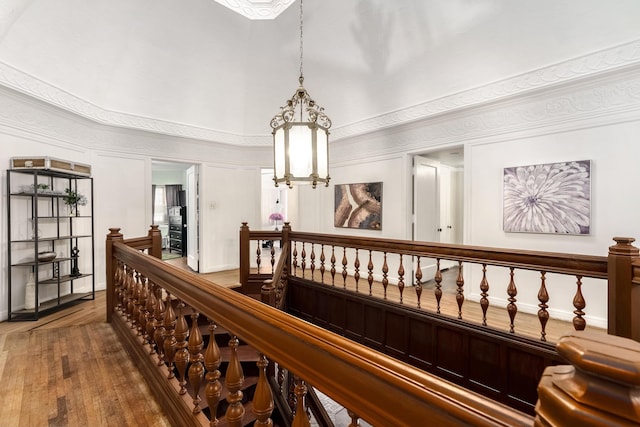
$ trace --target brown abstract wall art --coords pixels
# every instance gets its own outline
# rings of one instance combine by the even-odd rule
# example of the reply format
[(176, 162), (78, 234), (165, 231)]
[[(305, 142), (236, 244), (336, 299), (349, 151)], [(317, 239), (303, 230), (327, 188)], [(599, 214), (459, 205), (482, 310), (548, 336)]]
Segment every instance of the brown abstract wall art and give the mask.
[(382, 217), (382, 182), (376, 182), (372, 183), (344, 184), (339, 185), (335, 185), (335, 195), (334, 226), (342, 228), (352, 228), (376, 230), (381, 230), (382, 226), (381, 215)]

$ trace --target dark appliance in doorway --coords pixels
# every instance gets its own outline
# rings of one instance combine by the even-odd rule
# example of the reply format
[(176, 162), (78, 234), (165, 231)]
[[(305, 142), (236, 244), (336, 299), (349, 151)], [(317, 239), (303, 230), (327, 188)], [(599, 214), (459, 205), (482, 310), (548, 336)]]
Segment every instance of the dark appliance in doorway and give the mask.
[(173, 252), (180, 253), (182, 257), (186, 256), (187, 242), (187, 229), (186, 206), (176, 206), (169, 208), (169, 253)]

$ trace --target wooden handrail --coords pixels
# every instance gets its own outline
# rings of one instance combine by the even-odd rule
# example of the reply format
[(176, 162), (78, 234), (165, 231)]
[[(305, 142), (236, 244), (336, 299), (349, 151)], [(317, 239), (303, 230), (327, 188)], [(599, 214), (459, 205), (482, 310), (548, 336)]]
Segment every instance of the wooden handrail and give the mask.
[(436, 258), (440, 257), (476, 263), (485, 263), (497, 266), (508, 267), (516, 267), (520, 269), (539, 270), (549, 273), (569, 274), (602, 279), (607, 279), (607, 257), (536, 251), (497, 248), (467, 245), (448, 244), (390, 239), (346, 236), (300, 232), (291, 231), (288, 238), (293, 241), (304, 241), (319, 244), (342, 246), (354, 248), (389, 252), (406, 255)]
[(435, 425), (532, 425), (532, 418), (505, 406), (486, 399), (474, 393), (322, 329), (231, 290), (216, 286), (194, 274), (168, 265), (157, 259), (129, 247), (118, 238), (111, 240), (112, 263), (120, 261), (149, 279), (246, 342), (354, 412), (377, 425), (421, 425), (427, 418)]
[(151, 225), (147, 236), (143, 237), (125, 239), (124, 243), (133, 248), (140, 251), (147, 250), (149, 254), (157, 258), (162, 258), (162, 254), (161, 241), (162, 237), (158, 225)]
[[(476, 246), (447, 244), (366, 237), (361, 237), (300, 232), (292, 231), (286, 223), (281, 236), (273, 237), (274, 231), (253, 231), (244, 223), (244, 231), (241, 235), (240, 248), (246, 247), (247, 258), (240, 261), (241, 286), (246, 286), (249, 280), (249, 261), (248, 248), (251, 240), (280, 239), (284, 242), (298, 242), (388, 253), (427, 258), (434, 258), (519, 269), (576, 276), (578, 283), (584, 278), (607, 280), (608, 294), (608, 333), (640, 341), (640, 250), (632, 245), (635, 239), (626, 237), (613, 237), (617, 244), (610, 247), (608, 256), (597, 256), (539, 251), (533, 251)], [(579, 290), (574, 305), (578, 314), (582, 316)], [(580, 328), (583, 322), (581, 317), (577, 322)]]

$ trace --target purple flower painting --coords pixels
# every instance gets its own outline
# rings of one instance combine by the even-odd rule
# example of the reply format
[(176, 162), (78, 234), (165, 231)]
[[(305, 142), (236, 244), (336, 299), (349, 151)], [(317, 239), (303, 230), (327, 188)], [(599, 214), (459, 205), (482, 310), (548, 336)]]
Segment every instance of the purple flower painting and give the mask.
[(553, 163), (505, 168), (503, 176), (503, 227), (505, 232), (520, 232), (585, 235), (590, 233), (590, 203), (591, 161), (585, 160), (559, 163)]

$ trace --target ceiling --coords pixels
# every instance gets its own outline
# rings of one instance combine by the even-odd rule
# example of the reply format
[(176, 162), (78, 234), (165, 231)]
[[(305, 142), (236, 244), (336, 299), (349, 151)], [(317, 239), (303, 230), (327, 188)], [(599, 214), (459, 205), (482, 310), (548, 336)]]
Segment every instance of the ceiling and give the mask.
[(218, 3), (250, 19), (273, 19), (275, 18), (294, 2), (294, 0), (214, 0)]
[[(269, 141), (269, 120), (296, 90), (299, 71), (299, 6), (295, 0), (192, 0), (188, 3), (169, 0), (3, 0), (0, 4), (0, 83), (105, 123), (171, 133), (181, 128), (185, 135), (222, 142), (259, 145)], [(306, 88), (332, 119), (334, 134), (364, 121), (485, 86), (546, 67), (640, 39), (640, 0), (393, 0), (305, 0), (304, 5), (304, 72)], [(249, 19), (245, 16), (266, 5), (272, 7), (273, 19)], [(250, 4), (243, 15), (219, 3), (235, 6)]]

